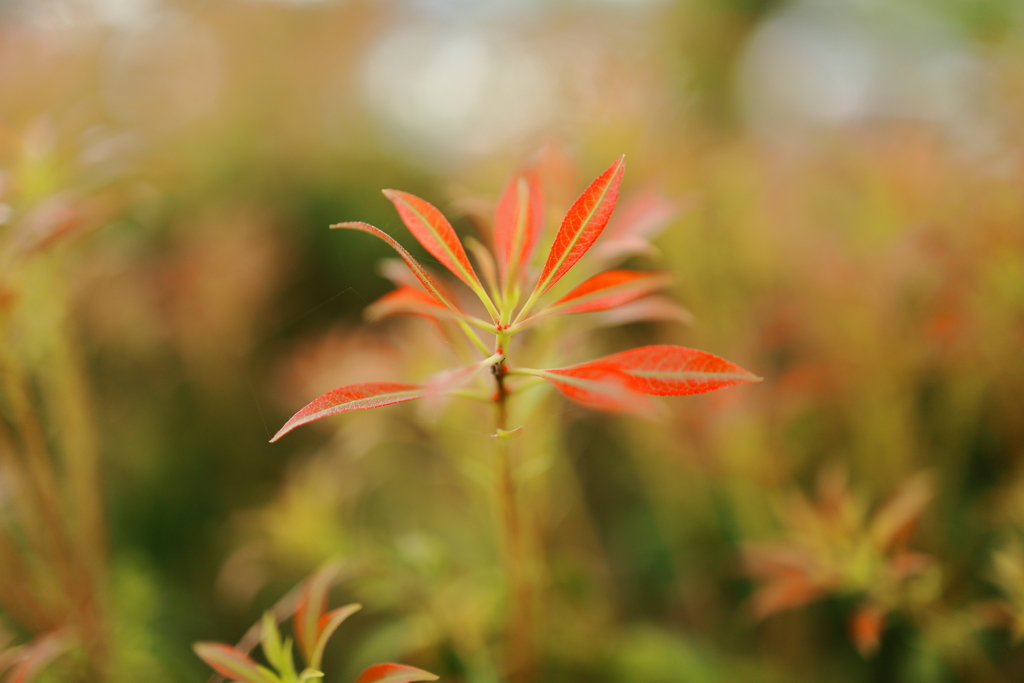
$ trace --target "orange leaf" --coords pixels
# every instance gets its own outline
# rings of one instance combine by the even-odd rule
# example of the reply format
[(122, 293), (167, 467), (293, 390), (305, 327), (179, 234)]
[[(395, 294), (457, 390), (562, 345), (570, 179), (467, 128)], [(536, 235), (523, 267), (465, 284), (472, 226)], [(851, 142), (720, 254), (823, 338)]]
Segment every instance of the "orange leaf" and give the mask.
[(552, 305), (548, 310), (557, 309), (557, 313), (579, 313), (601, 311), (621, 306), (665, 287), (669, 284), (670, 279), (666, 274), (627, 270), (611, 270), (591, 277)]
[(634, 378), (633, 389), (645, 394), (667, 396), (687, 395), (706, 392), (738, 384), (760, 382), (760, 378), (732, 363), (706, 352), (671, 345), (656, 345), (637, 348), (611, 355), (599, 360), (614, 366)]
[(449, 318), (462, 319), (462, 315), (446, 307), (440, 305), (434, 298), (424, 291), (410, 287), (403, 286), (381, 297), (365, 309), (365, 314), (369, 320), (376, 321), (390, 316), (406, 314), (422, 316), (432, 319)]
[(352, 614), (361, 609), (361, 605), (353, 603), (326, 613), (321, 616), (316, 625), (317, 636), (308, 664), (313, 669), (319, 670), (321, 666), (321, 661), (327, 642), (341, 624)]
[(414, 667), (391, 663), (373, 665), (362, 672), (356, 683), (411, 683), (421, 681), (433, 681), (439, 679), (436, 675)]
[(666, 297), (658, 296), (648, 296), (648, 297), (634, 301), (619, 307), (602, 312), (599, 317), (600, 323), (604, 325), (618, 325), (637, 322), (660, 322), (664, 321), (688, 324), (693, 322), (693, 315), (686, 309)]
[(806, 577), (797, 575), (767, 581), (757, 590), (752, 599), (752, 607), (756, 618), (763, 618), (778, 612), (802, 606), (819, 598), (825, 593), (825, 587), (811, 582)]
[(198, 642), (193, 644), (193, 650), (200, 658), (220, 674), (232, 681), (244, 681), (248, 683), (274, 683), (276, 678), (270, 671), (257, 664), (246, 654), (224, 643), (212, 642)]
[(624, 156), (618, 159), (582, 193), (567, 213), (555, 238), (546, 262), (534, 291), (535, 295), (543, 294), (561, 278), (590, 248), (606, 226), (614, 208), (625, 167)]
[(881, 608), (870, 603), (863, 603), (854, 614), (849, 623), (850, 636), (862, 657), (866, 657), (874, 653), (878, 648), (885, 623), (886, 614)]
[(669, 199), (653, 190), (647, 190), (624, 205), (610, 224), (600, 246), (596, 248), (596, 253), (600, 258), (608, 260), (617, 259), (631, 254), (646, 253), (652, 250), (650, 242), (682, 209), (682, 202)]
[(331, 225), (330, 229), (352, 229), (362, 231), (376, 236), (385, 241), (394, 248), (429, 294), (440, 304), (454, 311), (458, 311), (457, 307), (446, 297), (443, 291), (424, 268), (395, 240), (389, 235), (376, 227), (364, 222), (344, 222)]
[(507, 277), (524, 273), (532, 255), (543, 224), (543, 195), (538, 175), (532, 171), (518, 174), (507, 184), (500, 198), (496, 208), (494, 228), (494, 240), (502, 281), (505, 282)]
[(613, 364), (595, 361), (566, 368), (532, 371), (535, 375), (547, 380), (568, 398), (588, 408), (610, 412), (630, 412), (640, 414), (650, 414), (656, 412), (657, 408), (649, 399), (634, 390), (632, 378)]
[(338, 413), (354, 410), (374, 408), (419, 398), (424, 395), (422, 387), (418, 385), (394, 382), (364, 382), (339, 388), (325, 394), (316, 399), (292, 416), (270, 441), (274, 442), (298, 426)]
[(480, 282), (457, 235), (449, 222), (439, 210), (427, 201), (408, 193), (396, 190), (383, 190), (384, 195), (393, 203), (406, 226), (429, 253), (435, 257), (460, 279), (468, 285), (476, 289), (482, 288)]
[(328, 564), (310, 576), (305, 582), (297, 604), (293, 619), (293, 628), (297, 644), (307, 664), (315, 668), (313, 662), (321, 627), (322, 617), (326, 609), (329, 591), (336, 575), (337, 567), (333, 564)]

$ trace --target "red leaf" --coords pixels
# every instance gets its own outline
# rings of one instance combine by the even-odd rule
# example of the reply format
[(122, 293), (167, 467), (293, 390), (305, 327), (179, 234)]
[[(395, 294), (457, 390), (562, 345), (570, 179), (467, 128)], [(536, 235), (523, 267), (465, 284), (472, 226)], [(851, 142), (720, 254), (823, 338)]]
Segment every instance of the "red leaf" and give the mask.
[(419, 398), (424, 395), (422, 387), (418, 385), (394, 382), (364, 382), (339, 388), (320, 396), (295, 414), (275, 435), (270, 442), (274, 442), (298, 426), (338, 413), (354, 410), (374, 408)]
[(232, 681), (244, 681), (248, 683), (273, 683), (277, 680), (268, 670), (260, 666), (244, 653), (226, 644), (215, 642), (198, 642), (193, 644), (193, 649), (200, 658), (220, 674)]
[(321, 669), (321, 661), (327, 642), (341, 624), (350, 616), (362, 607), (358, 604), (350, 604), (321, 615), (316, 625), (316, 640), (308, 663), (310, 667), (317, 670)]
[(502, 282), (511, 274), (523, 274), (532, 255), (543, 224), (543, 196), (538, 174), (531, 172), (517, 174), (507, 185), (497, 205), (494, 226), (494, 241)]
[(561, 278), (586, 252), (600, 235), (607, 224), (615, 205), (624, 171), (624, 155), (618, 159), (581, 194), (567, 213), (557, 234), (535, 289), (535, 295), (543, 294)]
[(433, 681), (439, 679), (436, 675), (414, 667), (391, 663), (373, 665), (362, 672), (356, 683), (411, 683), (421, 681)]
[(631, 412), (639, 414), (650, 414), (657, 411), (657, 407), (648, 399), (634, 390), (632, 378), (614, 365), (597, 361), (565, 368), (536, 371), (534, 373), (550, 382), (568, 398), (588, 408), (610, 412)]
[(579, 313), (601, 311), (621, 306), (667, 286), (671, 280), (666, 274), (626, 270), (611, 270), (597, 275), (587, 280), (552, 305), (549, 310), (558, 309), (557, 313)]
[(479, 280), (454, 229), (441, 212), (427, 201), (408, 193), (396, 190), (383, 190), (384, 195), (393, 202), (403, 221), (410, 231), (429, 253), (435, 257), (460, 279), (474, 289), (482, 288)]
[(16, 654), (7, 662), (13, 666), (5, 681), (9, 683), (31, 683), (55, 659), (68, 650), (72, 643), (65, 630), (57, 630), (41, 635), (23, 648), (14, 648)]
[(402, 286), (378, 299), (365, 309), (365, 313), (368, 319), (375, 321), (389, 316), (406, 314), (423, 316), (431, 319), (450, 318), (461, 319), (462, 315), (446, 307), (440, 305), (434, 298), (424, 291), (406, 286)]
[(882, 632), (884, 628), (886, 614), (881, 608), (870, 603), (864, 603), (859, 607), (850, 620), (849, 629), (851, 638), (862, 657), (867, 657), (876, 651), (880, 643)]
[(825, 592), (825, 587), (812, 582), (803, 576), (789, 576), (767, 581), (757, 590), (752, 599), (752, 608), (757, 618), (763, 618), (775, 613), (802, 606), (822, 597)]
[(610, 224), (600, 246), (595, 249), (600, 258), (609, 260), (619, 258), (630, 254), (643, 253), (651, 251), (650, 239), (656, 236), (681, 211), (682, 203), (667, 198), (652, 190), (647, 190), (624, 205)]
[(645, 394), (667, 396), (687, 395), (706, 392), (738, 384), (760, 382), (760, 378), (730, 362), (706, 352), (676, 346), (659, 345), (636, 348), (599, 359), (627, 373), (633, 378), (633, 389)]
[(385, 241), (395, 249), (430, 295), (442, 305), (454, 311), (458, 311), (457, 307), (446, 297), (443, 291), (423, 267), (395, 240), (389, 235), (376, 227), (364, 222), (344, 222), (331, 225), (330, 229), (352, 229), (362, 231), (376, 236)]
[(298, 600), (293, 619), (293, 629), (298, 646), (308, 664), (316, 669), (313, 660), (328, 599), (329, 590), (336, 576), (337, 568), (336, 564), (328, 564), (311, 575), (305, 582)]

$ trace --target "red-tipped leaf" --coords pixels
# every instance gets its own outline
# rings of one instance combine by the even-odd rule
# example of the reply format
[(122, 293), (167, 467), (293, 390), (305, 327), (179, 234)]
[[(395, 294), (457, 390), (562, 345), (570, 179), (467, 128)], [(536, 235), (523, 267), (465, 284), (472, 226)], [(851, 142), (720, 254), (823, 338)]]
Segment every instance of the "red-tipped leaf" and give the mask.
[(859, 606), (849, 622), (849, 631), (856, 648), (861, 656), (866, 658), (876, 652), (880, 643), (885, 624), (886, 612), (878, 606), (867, 602)]
[(508, 184), (500, 198), (496, 208), (494, 228), (494, 243), (502, 281), (505, 282), (509, 274), (523, 274), (532, 255), (543, 224), (543, 197), (539, 175), (534, 172), (518, 173)]
[(400, 216), (407, 227), (428, 252), (436, 258), (461, 280), (471, 287), (480, 290), (481, 284), (453, 227), (439, 210), (427, 201), (406, 192), (386, 189), (382, 192), (395, 206)]
[(424, 268), (413, 258), (411, 254), (387, 233), (365, 222), (344, 222), (331, 225), (330, 229), (350, 229), (362, 231), (376, 236), (385, 241), (395, 249), (428, 293), (440, 304), (454, 311), (459, 310), (450, 300), (439, 286)]
[(270, 441), (274, 442), (297, 427), (328, 416), (347, 411), (375, 408), (419, 398), (424, 395), (423, 388), (418, 385), (395, 382), (366, 382), (341, 387), (325, 394), (314, 400), (290, 418)]
[(623, 205), (609, 225), (600, 245), (595, 248), (597, 257), (607, 260), (617, 259), (633, 254), (652, 252), (650, 240), (660, 233), (669, 222), (679, 213), (683, 206), (682, 202), (670, 199), (652, 190), (647, 190)]
[(664, 396), (675, 396), (701, 393), (739, 384), (758, 382), (762, 379), (730, 362), (706, 352), (676, 346), (658, 345), (637, 348), (611, 355), (600, 360), (613, 366), (633, 377), (633, 389), (646, 394)]
[(356, 683), (412, 683), (422, 681), (432, 681), (437, 680), (438, 676), (423, 670), (409, 666), (391, 663), (373, 665), (362, 672)]
[(552, 305), (549, 310), (556, 310), (560, 313), (579, 313), (601, 311), (621, 306), (666, 287), (670, 284), (670, 279), (666, 274), (627, 270), (611, 270), (596, 275), (587, 280)]
[(572, 401), (589, 408), (602, 411), (620, 413), (653, 414), (658, 409), (647, 397), (634, 390), (632, 377), (613, 365), (600, 362), (590, 362), (567, 368), (533, 371), (538, 376), (550, 382), (564, 395)]
[(323, 614), (317, 623), (317, 635), (315, 645), (308, 663), (310, 668), (319, 670), (321, 666), (321, 661), (327, 642), (341, 624), (352, 614), (361, 609), (361, 605), (353, 603)]
[(556, 236), (534, 292), (541, 295), (552, 286), (586, 253), (604, 229), (614, 209), (625, 167), (624, 155), (618, 159), (585, 190), (574, 203), (566, 215)]
[(247, 683), (276, 683), (277, 679), (269, 670), (259, 665), (244, 653), (224, 643), (212, 642), (198, 642), (193, 644), (193, 650), (202, 660), (230, 681), (243, 681)]
[(313, 657), (319, 637), (321, 621), (327, 606), (329, 590), (336, 576), (337, 568), (336, 564), (328, 564), (311, 575), (305, 582), (299, 597), (293, 619), (293, 626), (296, 642), (307, 664), (314, 668)]
[(640, 322), (677, 322), (687, 324), (693, 323), (693, 315), (686, 309), (666, 297), (660, 296), (648, 296), (619, 307), (601, 312), (599, 318), (600, 324), (609, 326)]
[(62, 629), (47, 633), (38, 637), (30, 643), (20, 648), (12, 648), (3, 654), (10, 653), (14, 656), (4, 663), (13, 667), (5, 679), (5, 683), (30, 683), (38, 677), (50, 663), (70, 648), (72, 643), (66, 631)]
[(441, 305), (434, 298), (424, 291), (405, 286), (403, 286), (381, 297), (365, 309), (365, 316), (373, 322), (393, 315), (416, 315), (434, 319), (461, 319), (465, 317), (459, 313)]

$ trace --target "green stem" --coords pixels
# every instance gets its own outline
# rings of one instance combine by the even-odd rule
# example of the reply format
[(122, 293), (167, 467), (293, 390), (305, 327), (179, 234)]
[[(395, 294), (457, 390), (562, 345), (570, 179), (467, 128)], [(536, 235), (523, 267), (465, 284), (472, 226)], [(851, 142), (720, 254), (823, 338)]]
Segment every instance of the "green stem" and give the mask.
[(521, 514), (518, 498), (510, 439), (502, 434), (508, 429), (507, 401), (509, 393), (505, 385), (505, 377), (508, 373), (507, 366), (502, 362), (493, 367), (497, 386), (495, 401), (498, 480), (498, 497), (503, 536), (505, 571), (508, 588), (507, 662), (508, 678), (513, 683), (526, 683), (531, 679), (534, 659), (531, 626), (531, 604), (532, 598), (527, 565)]

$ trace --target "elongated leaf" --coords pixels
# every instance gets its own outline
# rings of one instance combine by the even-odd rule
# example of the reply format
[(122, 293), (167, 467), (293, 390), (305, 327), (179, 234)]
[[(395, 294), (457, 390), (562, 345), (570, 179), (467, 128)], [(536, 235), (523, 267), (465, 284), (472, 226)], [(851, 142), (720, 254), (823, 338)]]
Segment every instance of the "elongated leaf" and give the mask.
[(365, 222), (344, 222), (331, 225), (330, 229), (350, 229), (362, 231), (376, 236), (383, 240), (393, 247), (426, 290), (438, 303), (454, 311), (459, 311), (425, 269), (395, 240), (385, 232)]
[(859, 606), (849, 622), (849, 629), (850, 635), (860, 655), (865, 658), (877, 651), (885, 624), (886, 613), (884, 609), (869, 602), (865, 602)]
[(636, 348), (599, 359), (627, 373), (634, 379), (633, 388), (645, 394), (665, 396), (674, 396), (701, 393), (739, 384), (758, 382), (761, 378), (726, 360), (705, 352), (676, 346), (659, 345)]
[(543, 196), (539, 175), (533, 171), (516, 174), (505, 188), (496, 208), (494, 227), (494, 241), (502, 282), (506, 282), (508, 277), (524, 274), (537, 242), (543, 225)]
[(421, 681), (433, 681), (439, 679), (436, 675), (414, 667), (391, 663), (384, 663), (371, 666), (364, 670), (355, 683), (411, 683)]
[(670, 284), (670, 279), (666, 274), (627, 270), (611, 270), (597, 275), (587, 280), (552, 305), (548, 310), (556, 310), (560, 313), (579, 313), (601, 311), (618, 307), (664, 288)]
[(36, 679), (50, 663), (70, 648), (72, 642), (66, 631), (62, 629), (44, 634), (38, 637), (30, 643), (22, 647), (14, 648), (15, 654), (8, 663), (13, 667), (5, 680), (6, 683), (30, 683)]
[(358, 604), (350, 604), (321, 615), (317, 624), (318, 633), (309, 663), (309, 667), (316, 670), (320, 669), (321, 661), (327, 642), (341, 624), (350, 616), (363, 607)]
[(219, 673), (232, 681), (243, 681), (247, 683), (277, 683), (277, 678), (267, 669), (259, 665), (244, 653), (224, 643), (212, 642), (198, 642), (193, 644), (193, 650), (201, 659)]
[(624, 204), (610, 223), (600, 245), (595, 248), (595, 255), (604, 260), (620, 259), (631, 254), (641, 254), (653, 251), (650, 242), (683, 208), (683, 202), (670, 199), (652, 190), (647, 190)]
[(354, 410), (374, 408), (423, 397), (423, 389), (418, 385), (394, 382), (364, 382), (339, 388), (320, 396), (291, 417), (270, 441), (273, 443), (298, 426), (338, 413)]
[(610, 326), (638, 322), (653, 322), (668, 321), (689, 324), (693, 322), (693, 315), (686, 309), (666, 297), (658, 296), (648, 296), (619, 307), (601, 312), (599, 316), (600, 324)]
[(433, 319), (461, 319), (465, 317), (456, 311), (441, 305), (434, 298), (424, 291), (406, 286), (402, 286), (378, 299), (365, 309), (365, 316), (373, 322), (390, 316), (406, 314), (411, 315), (417, 315)]
[(565, 396), (575, 402), (589, 408), (609, 412), (627, 412), (639, 414), (651, 414), (657, 412), (657, 407), (647, 397), (633, 390), (633, 381), (630, 376), (612, 364), (599, 362), (590, 362), (567, 368), (533, 371), (533, 374), (549, 381)]
[(293, 620), (293, 628), (298, 646), (308, 666), (314, 668), (313, 659), (319, 636), (321, 619), (326, 610), (330, 588), (337, 574), (337, 564), (330, 563), (315, 572), (306, 580), (298, 600)]
[(567, 213), (557, 234), (534, 292), (541, 295), (557, 282), (587, 251), (605, 228), (615, 206), (625, 166), (624, 155), (618, 159), (582, 193)]
[(480, 282), (457, 235), (449, 222), (439, 210), (427, 201), (406, 192), (385, 189), (383, 193), (394, 204), (406, 226), (429, 253), (436, 258), (461, 280), (472, 287), (482, 289)]

